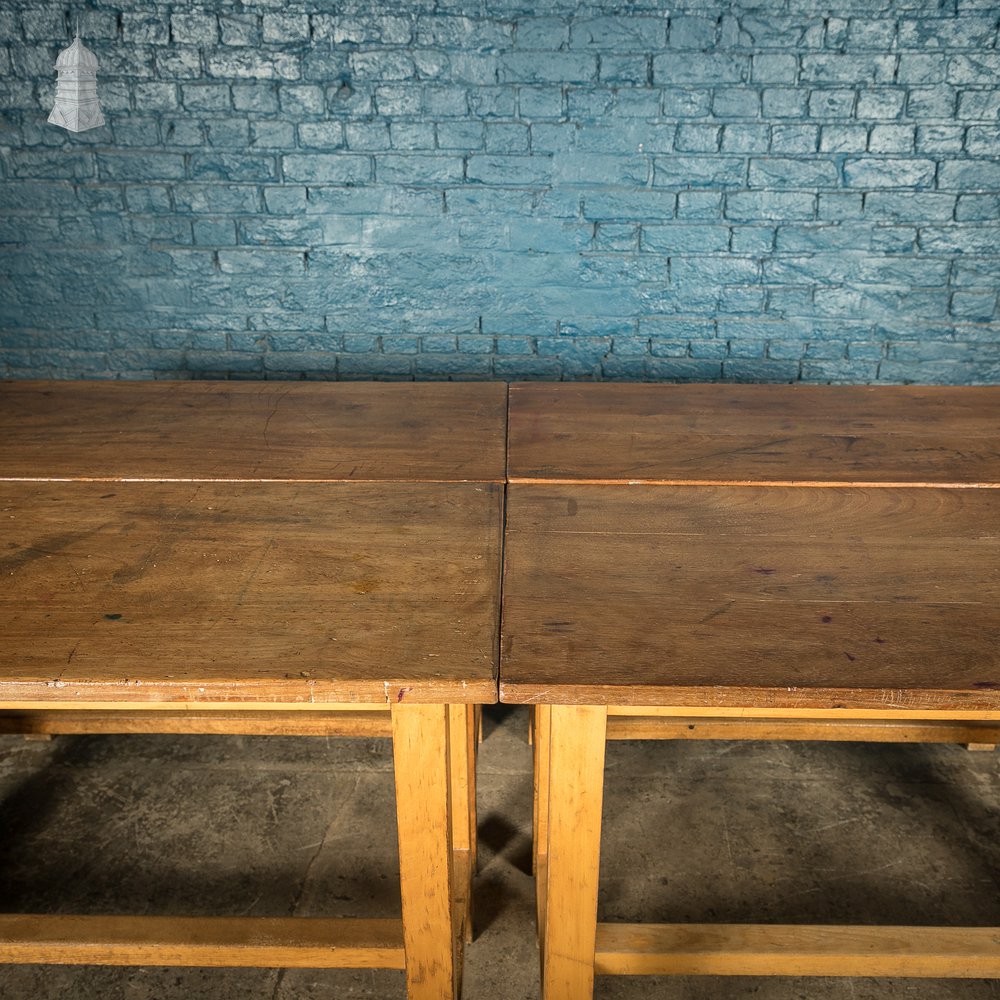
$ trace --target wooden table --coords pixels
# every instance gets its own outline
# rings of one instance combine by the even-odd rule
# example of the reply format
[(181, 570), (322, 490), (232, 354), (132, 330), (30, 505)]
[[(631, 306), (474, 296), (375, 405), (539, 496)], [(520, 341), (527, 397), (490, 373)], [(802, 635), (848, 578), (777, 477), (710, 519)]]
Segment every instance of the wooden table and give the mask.
[(609, 738), (749, 738), (941, 741), (994, 744), (1000, 732), (1000, 489), (1000, 390), (852, 389), (843, 393), (859, 405), (841, 405), (839, 387), (512, 386), (501, 661), (501, 701), (536, 705), (537, 860), (545, 1000), (588, 997), (597, 974), (1000, 976), (1000, 929), (597, 924), (597, 889), (605, 741)]
[(6, 444), (0, 464), (0, 595), (4, 636), (0, 657), (0, 729), (9, 732), (199, 732), (392, 735), (401, 873), (402, 920), (0, 916), (0, 960), (9, 962), (405, 968), (410, 998), (454, 997), (468, 921), (475, 830), (474, 705), (496, 701), (505, 385), (7, 383), (0, 387), (0, 432)]

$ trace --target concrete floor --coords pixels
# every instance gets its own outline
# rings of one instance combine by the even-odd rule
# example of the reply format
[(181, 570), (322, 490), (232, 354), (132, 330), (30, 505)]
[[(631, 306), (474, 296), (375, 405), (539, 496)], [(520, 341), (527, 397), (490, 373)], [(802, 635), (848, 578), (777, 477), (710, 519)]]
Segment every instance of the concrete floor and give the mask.
[[(601, 903), (601, 919), (683, 921), (947, 923), (1000, 925), (1000, 812), (998, 806), (1000, 756), (947, 746), (866, 746), (855, 744), (617, 743), (609, 745)], [(0, 906), (9, 911), (398, 916), (391, 763), (387, 741), (265, 738), (133, 737), (62, 737), (46, 743), (0, 736)], [(465, 1000), (525, 1000), (538, 996), (530, 860), (530, 756), (525, 709), (488, 709), (480, 763), (480, 873), (476, 884), (479, 935), (466, 954)], [(401, 999), (401, 972), (0, 967), (0, 998), (83, 1000), (249, 1000)], [(992, 981), (601, 978), (596, 997), (674, 1000), (867, 1000), (901, 998), (981, 1000), (1000, 997), (1000, 984)]]

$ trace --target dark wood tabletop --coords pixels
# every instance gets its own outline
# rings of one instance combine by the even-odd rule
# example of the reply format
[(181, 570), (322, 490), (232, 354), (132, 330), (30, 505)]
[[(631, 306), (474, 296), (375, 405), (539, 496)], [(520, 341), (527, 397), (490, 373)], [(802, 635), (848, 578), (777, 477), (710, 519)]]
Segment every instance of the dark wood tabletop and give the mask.
[(1000, 387), (971, 387), (530, 383), (510, 386), (508, 468), (510, 482), (560, 482), (698, 484), (799, 484), (1000, 485)]
[(771, 708), (978, 710), (1000, 710), (1000, 489), (609, 486), (512, 484), (508, 489), (501, 665), (501, 701), (523, 703)]
[(500, 383), (370, 383), (190, 381), (186, 382), (11, 381), (0, 383), (0, 479), (279, 480), (295, 481), (504, 482), (506, 386)]
[(495, 702), (496, 696), (498, 608), (503, 487), (495, 484), (389, 484), (0, 482), (0, 699), (6, 706), (41, 702), (86, 707), (88, 703), (268, 703), (294, 706), (338, 702)]

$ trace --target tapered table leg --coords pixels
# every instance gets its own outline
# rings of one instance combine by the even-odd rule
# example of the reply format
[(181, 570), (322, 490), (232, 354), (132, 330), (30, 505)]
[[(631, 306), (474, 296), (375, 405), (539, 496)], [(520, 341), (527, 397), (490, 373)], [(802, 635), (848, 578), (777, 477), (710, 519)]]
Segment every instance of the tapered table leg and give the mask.
[(543, 1000), (586, 1000), (593, 995), (597, 904), (607, 713), (605, 707), (553, 705), (549, 722), (548, 850), (544, 866), (546, 884), (542, 947)]
[(409, 1000), (455, 1000), (459, 993), (460, 957), (460, 918), (454, 900), (455, 883), (452, 832), (448, 708), (443, 705), (398, 705), (392, 705), (393, 742), (407, 992)]

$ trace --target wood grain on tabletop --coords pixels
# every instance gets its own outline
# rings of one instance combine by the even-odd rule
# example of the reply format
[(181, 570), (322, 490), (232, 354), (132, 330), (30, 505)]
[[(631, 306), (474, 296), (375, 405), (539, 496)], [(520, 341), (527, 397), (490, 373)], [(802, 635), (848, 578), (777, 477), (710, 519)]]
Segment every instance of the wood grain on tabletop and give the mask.
[(951, 489), (619, 486), (511, 486), (508, 490), (500, 699), (507, 702), (762, 707), (831, 707), (997, 710), (1000, 706), (1000, 491)]
[(37, 702), (138, 704), (144, 702), (308, 704), (338, 702), (495, 702), (502, 486), (491, 484), (377, 484), (0, 482), (0, 702), (10, 707)]
[(4, 443), (0, 464), (0, 479), (163, 479), (333, 481), (504, 481), (506, 386), (500, 383), (239, 382), (213, 381), (159, 382), (13, 381), (0, 383), (0, 436)]
[(974, 387), (620, 384), (532, 383), (510, 387), (508, 459), (510, 481), (648, 482), (652, 483), (929, 484), (1000, 485), (1000, 387)]

